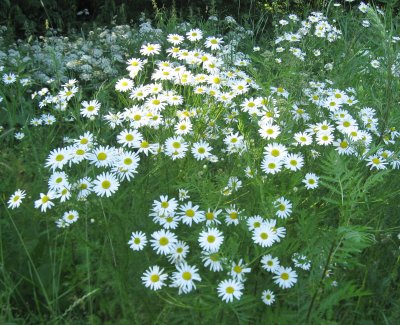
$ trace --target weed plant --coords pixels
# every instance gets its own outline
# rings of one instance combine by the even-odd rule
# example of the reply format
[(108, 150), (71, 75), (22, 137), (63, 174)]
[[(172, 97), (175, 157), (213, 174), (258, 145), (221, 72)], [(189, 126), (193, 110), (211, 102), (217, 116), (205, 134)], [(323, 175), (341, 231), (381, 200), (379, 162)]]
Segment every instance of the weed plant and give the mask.
[(207, 21), (183, 22), (159, 9), (154, 22), (143, 19), (137, 28), (127, 25), (98, 29), (86, 35), (59, 36), (55, 34), (3, 46), (0, 53), (2, 80), (0, 90), (1, 146), (0, 295), (2, 323), (53, 324), (270, 324), (394, 324), (399, 318), (399, 166), (399, 96), (400, 58), (398, 50), (397, 22), (390, 12), (361, 3), (348, 13), (338, 6), (329, 6), (322, 12), (284, 15), (276, 19), (274, 32), (255, 40), (256, 31), (243, 28), (231, 17), (211, 16)]

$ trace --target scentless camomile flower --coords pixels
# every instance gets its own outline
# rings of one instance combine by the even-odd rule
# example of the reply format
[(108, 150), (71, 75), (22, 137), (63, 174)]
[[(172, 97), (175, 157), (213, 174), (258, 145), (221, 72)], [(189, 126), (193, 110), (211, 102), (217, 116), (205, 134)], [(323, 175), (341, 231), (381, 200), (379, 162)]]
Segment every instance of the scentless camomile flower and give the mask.
[(262, 162), (261, 164), (261, 168), (265, 173), (270, 174), (276, 174), (280, 172), (282, 167), (282, 162), (276, 159), (269, 157), (264, 157)]
[(143, 137), (141, 133), (137, 130), (126, 129), (121, 131), (117, 137), (117, 142), (123, 146), (132, 147), (139, 147), (140, 143), (143, 139)]
[(281, 288), (286, 289), (292, 287), (297, 281), (297, 273), (289, 267), (282, 267), (282, 266), (275, 272), (275, 276), (272, 278), (274, 279), (276, 284)]
[(204, 251), (209, 252), (217, 252), (222, 244), (224, 239), (223, 233), (221, 232), (216, 228), (207, 228), (207, 230), (202, 231), (199, 235), (199, 242), (200, 246)]
[(167, 41), (172, 44), (174, 45), (178, 45), (182, 43), (184, 41), (184, 37), (180, 35), (176, 34), (169, 34), (167, 37)]
[(62, 169), (64, 165), (68, 163), (68, 162), (71, 157), (71, 153), (69, 149), (67, 148), (58, 148), (51, 151), (46, 160), (46, 162), (45, 166), (50, 168), (54, 171), (56, 169)]
[(259, 215), (254, 215), (256, 216), (249, 217), (247, 220), (247, 224), (248, 228), (250, 231), (254, 231), (255, 229), (260, 227), (264, 222), (264, 218), (263, 218)]
[(270, 272), (275, 273), (280, 267), (280, 263), (278, 259), (279, 258), (273, 257), (269, 254), (268, 255), (264, 255), (261, 259), (261, 266), (266, 270)]
[(252, 238), (255, 244), (257, 244), (263, 247), (269, 247), (273, 245), (278, 239), (278, 238), (275, 232), (268, 226), (264, 224), (263, 224), (259, 227), (254, 229)]
[(202, 140), (203, 141), (196, 142), (192, 144), (191, 152), (196, 160), (202, 160), (207, 158), (211, 156), (211, 152), (212, 148), (208, 143)]
[(212, 50), (216, 50), (221, 49), (223, 43), (223, 39), (221, 38), (213, 37), (211, 36), (207, 38), (205, 42), (205, 46), (206, 48), (210, 48)]
[(141, 278), (144, 285), (152, 290), (159, 290), (164, 286), (166, 285), (166, 281), (168, 277), (168, 275), (164, 273), (164, 269), (156, 265), (151, 267), (146, 271), (145, 272)]
[(176, 199), (174, 198), (168, 199), (168, 195), (161, 195), (159, 200), (154, 200), (153, 202), (152, 209), (156, 214), (161, 215), (169, 215), (174, 214), (177, 207), (178, 207), (178, 203)]
[(98, 175), (96, 179), (93, 182), (93, 190), (96, 194), (97, 195), (101, 197), (104, 196), (109, 197), (115, 193), (118, 189), (120, 185), (119, 181), (118, 180), (114, 174), (107, 172), (103, 172), (102, 174)]
[(273, 292), (270, 290), (264, 290), (261, 296), (263, 303), (269, 306), (273, 304), (275, 300), (275, 296)]
[(209, 269), (213, 272), (218, 272), (223, 271), (223, 262), (226, 260), (217, 252), (213, 252), (215, 253), (209, 252), (204, 252), (203, 250), (202, 255), (202, 260), (204, 264), (204, 268), (205, 267)]
[(374, 168), (378, 170), (386, 169), (387, 161), (382, 157), (378, 155), (372, 155), (367, 158), (367, 166), (370, 166), (371, 171)]
[(174, 244), (177, 242), (177, 238), (175, 234), (167, 230), (159, 230), (161, 231), (157, 231), (153, 232), (151, 236), (153, 239), (150, 240), (151, 245), (154, 250), (155, 250), (157, 254), (162, 255), (166, 255), (170, 254)]
[(17, 78), (15, 74), (14, 73), (10, 73), (8, 74), (4, 74), (2, 78), (2, 79), (4, 83), (4, 84), (8, 85), (13, 83), (16, 82), (16, 78)]
[(26, 194), (25, 190), (23, 190), (17, 189), (10, 197), (7, 203), (8, 203), (8, 208), (13, 209), (18, 208), (21, 204), (23, 199), (25, 198)]
[(82, 116), (90, 118), (90, 117), (98, 115), (101, 104), (96, 100), (92, 100), (90, 101), (84, 101), (81, 103), (82, 105), (80, 112)]
[(176, 264), (180, 264), (185, 262), (186, 257), (189, 252), (189, 246), (184, 242), (179, 240), (174, 244), (172, 245), (170, 254), (168, 255), (168, 259), (170, 263)]
[(313, 173), (307, 173), (302, 181), (307, 189), (314, 189), (318, 187), (318, 183), (319, 177)]
[(77, 211), (75, 210), (72, 210), (65, 212), (62, 218), (66, 223), (71, 224), (77, 221), (79, 217), (79, 215)]
[(243, 282), (245, 279), (245, 274), (251, 272), (251, 268), (248, 267), (244, 264), (242, 259), (240, 259), (238, 263), (232, 262), (232, 264), (229, 275), (232, 276), (233, 279)]
[(56, 193), (54, 191), (50, 191), (46, 194), (42, 193), (40, 193), (40, 199), (39, 199), (35, 201), (35, 208), (40, 208), (41, 210), (41, 212), (46, 212), (47, 209), (51, 209), (54, 205), (54, 203), (50, 200), (52, 200), (56, 197)]
[(200, 40), (203, 38), (203, 32), (199, 29), (191, 29), (190, 31), (186, 33), (187, 39), (192, 42)]
[(195, 281), (201, 281), (201, 277), (200, 277), (198, 268), (194, 266), (191, 266), (185, 263), (176, 266), (177, 271), (172, 273), (172, 282), (170, 286), (179, 288), (179, 294), (185, 293), (185, 294), (190, 292), (194, 289), (196, 289)]
[(281, 218), (285, 219), (291, 215), (292, 211), (292, 203), (288, 200), (283, 197), (280, 197), (280, 198), (275, 201), (274, 200), (274, 205), (277, 209), (276, 214), (279, 218)]
[(244, 288), (243, 284), (239, 281), (234, 279), (227, 279), (229, 280), (224, 280), (220, 282), (217, 288), (218, 294), (218, 295), (221, 299), (227, 303), (229, 302), (233, 302), (233, 298), (240, 300), (240, 299), (242, 295), (242, 291)]
[(155, 44), (147, 43), (148, 44), (143, 44), (140, 50), (141, 55), (150, 56), (157, 54), (159, 54), (161, 50), (161, 46), (159, 44)]
[(182, 223), (192, 226), (192, 223), (199, 223), (205, 220), (205, 215), (203, 211), (199, 210), (199, 206), (197, 205), (193, 205), (191, 201), (190, 201), (186, 203), (181, 205), (178, 209), (178, 210), (177, 214), (182, 217), (181, 218)]
[(144, 250), (142, 249), (146, 246), (147, 242), (146, 234), (140, 231), (136, 231), (138, 232), (132, 232), (130, 240), (129, 239), (128, 244), (133, 251), (137, 251)]
[(133, 87), (133, 82), (131, 79), (125, 78), (119, 79), (115, 86), (115, 89), (118, 91), (122, 92), (126, 92), (132, 89)]
[(296, 171), (301, 169), (302, 168), (304, 164), (304, 160), (302, 155), (300, 154), (288, 154), (285, 159), (284, 162), (286, 168), (292, 171)]

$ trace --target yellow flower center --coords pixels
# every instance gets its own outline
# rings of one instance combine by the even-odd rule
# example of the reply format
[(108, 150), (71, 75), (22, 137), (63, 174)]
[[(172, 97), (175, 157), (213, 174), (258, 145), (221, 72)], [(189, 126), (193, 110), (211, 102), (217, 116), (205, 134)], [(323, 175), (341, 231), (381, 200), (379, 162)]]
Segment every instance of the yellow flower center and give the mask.
[(107, 159), (107, 154), (103, 152), (102, 152), (98, 154), (97, 157), (99, 161), (103, 161)]
[(185, 213), (186, 216), (191, 218), (194, 217), (195, 213), (194, 210), (190, 209), (188, 209)]
[(162, 246), (164, 246), (168, 244), (169, 242), (168, 238), (166, 237), (161, 237), (159, 240), (159, 244)]
[(127, 165), (131, 165), (133, 161), (131, 158), (125, 158), (124, 160), (124, 164)]
[(230, 286), (226, 288), (226, 293), (229, 294), (233, 294), (235, 290), (233, 287)]
[(151, 274), (150, 281), (154, 283), (159, 281), (159, 275), (155, 274), (153, 274), (152, 276)]
[(215, 236), (210, 235), (207, 237), (207, 241), (210, 243), (211, 243), (215, 242), (215, 238), (216, 240)]
[(111, 185), (111, 182), (107, 180), (104, 180), (101, 184), (102, 188), (105, 189), (109, 189)]
[(283, 280), (288, 280), (289, 278), (289, 274), (285, 272), (281, 274), (280, 278)]
[(274, 149), (271, 151), (271, 155), (275, 157), (278, 157), (280, 155), (280, 151), (278, 149)]
[(192, 276), (190, 272), (183, 272), (182, 277), (184, 280), (188, 281), (192, 279)]
[(237, 273), (241, 273), (242, 272), (242, 268), (238, 265), (236, 265), (233, 269), (234, 272)]
[(63, 161), (65, 157), (63, 156), (65, 155), (59, 154), (58, 154), (55, 159), (55, 160), (59, 162)]

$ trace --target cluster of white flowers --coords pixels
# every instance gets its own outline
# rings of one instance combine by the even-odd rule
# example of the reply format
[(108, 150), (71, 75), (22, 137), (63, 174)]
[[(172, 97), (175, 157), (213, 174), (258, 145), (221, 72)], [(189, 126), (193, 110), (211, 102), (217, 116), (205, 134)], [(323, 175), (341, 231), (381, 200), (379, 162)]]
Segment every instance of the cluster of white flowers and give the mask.
[[(228, 206), (223, 209), (212, 208), (202, 209), (190, 200), (178, 200), (162, 194), (159, 199), (154, 200), (151, 211), (149, 215), (155, 224), (160, 225), (163, 229), (152, 232), (149, 241), (146, 233), (139, 231), (133, 231), (128, 244), (133, 251), (142, 251), (149, 242), (155, 253), (163, 256), (177, 269), (170, 275), (158, 265), (149, 267), (143, 274), (142, 279), (144, 285), (153, 290), (158, 290), (167, 285), (167, 281), (170, 280), (169, 287), (177, 287), (179, 294), (188, 293), (196, 289), (196, 282), (202, 281), (198, 267), (190, 264), (188, 260), (191, 255), (198, 256), (197, 252), (200, 248), (200, 254), (204, 267), (215, 273), (225, 273), (229, 277), (220, 281), (217, 287), (218, 294), (223, 301), (231, 302), (235, 299), (240, 299), (245, 288), (246, 277), (251, 276), (251, 265), (255, 260), (250, 263), (244, 262), (243, 258), (230, 258), (229, 249), (225, 249), (226, 243), (237, 232), (226, 231), (230, 225), (248, 224), (246, 234), (251, 237), (254, 244), (263, 247), (271, 247), (285, 237), (286, 229), (277, 225), (278, 219), (266, 219), (260, 216), (247, 217), (244, 212), (233, 205)], [(281, 266), (278, 258), (274, 258), (270, 255), (263, 255), (260, 259), (262, 267), (273, 274), (272, 278), (275, 284), (283, 289), (292, 287), (297, 281), (297, 272), (290, 267)], [(191, 228), (189, 239), (193, 238), (193, 234), (197, 233), (197, 243), (188, 243), (179, 239), (173, 231), (181, 224)], [(282, 197), (275, 202), (278, 211), (276, 217), (287, 218), (291, 212), (291, 203)], [(304, 255), (296, 254), (293, 257), (294, 266), (308, 271), (311, 265)], [(274, 293), (270, 290), (264, 290), (262, 300), (268, 305), (273, 303)], [(220, 222), (223, 217), (224, 223)]]

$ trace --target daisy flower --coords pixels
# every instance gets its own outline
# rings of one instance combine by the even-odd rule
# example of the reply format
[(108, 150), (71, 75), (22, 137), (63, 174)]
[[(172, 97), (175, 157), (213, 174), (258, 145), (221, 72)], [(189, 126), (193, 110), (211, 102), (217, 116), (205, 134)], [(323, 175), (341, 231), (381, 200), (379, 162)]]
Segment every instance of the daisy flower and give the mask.
[(202, 252), (203, 255), (202, 260), (204, 262), (204, 266), (208, 268), (213, 272), (219, 272), (223, 270), (223, 266), (222, 264), (223, 260), (219, 254), (217, 253)]
[(289, 267), (281, 267), (275, 272), (275, 276), (272, 278), (274, 279), (276, 284), (281, 288), (286, 289), (292, 287), (297, 281), (297, 273)]
[(90, 117), (98, 115), (101, 104), (96, 100), (92, 100), (88, 102), (86, 101), (84, 101), (80, 104), (82, 104), (82, 108), (81, 108), (80, 112), (83, 117), (87, 117), (90, 118)]
[(252, 238), (254, 242), (255, 243), (263, 247), (269, 247), (273, 245), (278, 239), (278, 238), (275, 232), (268, 226), (264, 224), (261, 225), (261, 226), (255, 229), (254, 229)]
[(241, 258), (238, 263), (233, 262), (229, 273), (233, 278), (233, 279), (243, 282), (244, 280), (245, 273), (250, 273), (252, 269), (243, 264), (243, 260)]
[(209, 208), (205, 214), (206, 225), (209, 226), (215, 224), (219, 224), (221, 223), (218, 219), (219, 214), (223, 211), (220, 209), (211, 211)]
[(54, 191), (50, 191), (46, 194), (42, 193), (40, 193), (40, 199), (36, 200), (34, 204), (35, 206), (35, 208), (40, 208), (41, 210), (41, 212), (46, 212), (47, 209), (51, 209), (54, 204), (51, 200), (55, 198), (56, 197), (56, 193)]
[(278, 258), (274, 257), (272, 257), (269, 253), (268, 255), (264, 255), (261, 260), (261, 264), (264, 269), (270, 272), (274, 273), (280, 268), (280, 264)]
[(116, 153), (115, 148), (107, 146), (99, 146), (99, 147), (93, 150), (91, 154), (89, 154), (88, 159), (90, 163), (95, 165), (97, 167), (109, 167), (113, 165), (117, 154)]
[(53, 171), (58, 168), (58, 169), (62, 169), (65, 164), (67, 164), (70, 158), (71, 154), (69, 149), (65, 148), (58, 148), (51, 151), (47, 159), (46, 158), (46, 162), (45, 166), (51, 168)]
[(131, 79), (125, 78), (123, 78), (117, 81), (115, 88), (116, 90), (122, 92), (126, 92), (132, 89), (133, 87), (133, 82)]
[(261, 298), (264, 303), (269, 306), (273, 304), (275, 300), (275, 296), (273, 292), (270, 290), (264, 290), (262, 293)]
[(194, 281), (201, 281), (201, 277), (198, 273), (197, 267), (189, 265), (185, 263), (183, 265), (177, 266), (177, 271), (172, 273), (172, 282), (171, 287), (179, 287), (179, 294), (184, 293), (188, 293), (192, 291), (192, 290), (197, 288)]
[(264, 158), (261, 164), (261, 168), (265, 173), (270, 174), (275, 174), (281, 171), (282, 165), (282, 163), (278, 160), (268, 157), (264, 157)]
[(14, 73), (10, 73), (8, 74), (4, 74), (2, 78), (3, 82), (8, 85), (9, 84), (11, 84), (15, 82), (16, 80), (16, 75)]
[(178, 207), (178, 203), (176, 199), (174, 198), (168, 199), (168, 198), (167, 194), (166, 196), (161, 195), (159, 201), (155, 200), (153, 202), (153, 210), (156, 214), (161, 215), (170, 215), (174, 214), (177, 207)]
[(156, 231), (150, 236), (154, 239), (150, 239), (151, 245), (156, 252), (157, 254), (166, 255), (170, 254), (172, 250), (173, 246), (177, 241), (177, 239), (176, 235), (171, 232), (167, 230), (159, 230), (161, 231)]
[(370, 166), (371, 171), (373, 168), (378, 169), (376, 170), (386, 169), (386, 164), (387, 164), (386, 160), (382, 157), (378, 155), (373, 155), (369, 157), (368, 156), (367, 162), (368, 160), (367, 166)]
[(187, 39), (192, 42), (200, 40), (203, 38), (203, 34), (201, 30), (199, 29), (191, 29), (190, 31), (186, 33)]
[(304, 163), (304, 160), (301, 154), (288, 154), (285, 159), (284, 163), (286, 168), (292, 170), (290, 171), (295, 171), (299, 170), (303, 167)]
[(150, 56), (160, 53), (161, 47), (159, 44), (155, 44), (147, 43), (148, 44), (143, 44), (140, 50), (141, 55)]
[(318, 183), (319, 177), (317, 176), (313, 173), (307, 173), (302, 181), (307, 189), (314, 189), (318, 187)]
[(172, 44), (174, 45), (178, 45), (182, 43), (184, 41), (184, 37), (180, 35), (176, 34), (169, 34), (167, 37), (167, 41)]
[(261, 216), (257, 215), (255, 216), (253, 216), (247, 219), (247, 224), (250, 231), (256, 230), (255, 229), (260, 227), (264, 222), (264, 220)]
[(177, 264), (183, 263), (184, 262), (189, 251), (189, 247), (185, 242), (181, 241), (178, 240), (175, 244), (173, 244), (171, 248), (171, 252), (168, 256), (168, 260), (172, 263)]
[(237, 225), (239, 224), (239, 216), (241, 211), (238, 210), (235, 205), (231, 205), (230, 207), (225, 209), (226, 213), (225, 221), (227, 225), (232, 225), (230, 224)]
[(268, 123), (266, 123), (261, 125), (259, 131), (260, 134), (263, 139), (276, 139), (277, 137), (280, 133), (280, 127), (277, 125), (272, 124), (272, 122)]
[(166, 285), (165, 281), (167, 280), (168, 275), (163, 273), (165, 269), (160, 269), (160, 267), (158, 266), (155, 266), (151, 267), (145, 272), (141, 278), (144, 285), (152, 290), (158, 290), (162, 288), (162, 287)]
[(191, 151), (193, 155), (196, 160), (202, 160), (208, 158), (211, 154), (212, 147), (206, 142), (204, 141), (201, 141), (193, 143), (191, 150)]
[(193, 206), (192, 201), (191, 203), (190, 201), (185, 204), (181, 205), (179, 208), (180, 211), (177, 214), (181, 216), (182, 223), (192, 226), (193, 221), (196, 224), (205, 220), (205, 216), (203, 211), (199, 211), (199, 206), (197, 205)]
[(208, 228), (208, 229), (201, 232), (199, 236), (199, 242), (200, 246), (204, 251), (211, 252), (217, 252), (223, 242), (224, 238), (223, 233), (221, 232), (216, 228)]
[(291, 202), (283, 197), (281, 197), (275, 201), (274, 204), (274, 205), (278, 210), (276, 213), (277, 217), (285, 219), (290, 216), (290, 215), (292, 212), (292, 206)]
[(270, 158), (273, 160), (279, 160), (283, 161), (286, 157), (288, 153), (287, 149), (285, 146), (278, 143), (271, 143), (273, 144), (268, 144), (264, 149), (265, 158), (266, 157)]
[(130, 240), (129, 239), (128, 243), (130, 247), (133, 251), (138, 251), (143, 250), (143, 249), (147, 243), (147, 239), (145, 233), (141, 232), (142, 231), (138, 231), (136, 232), (132, 232)]
[(10, 197), (8, 201), (8, 208), (13, 209), (18, 208), (21, 204), (23, 199), (25, 198), (26, 194), (25, 190), (23, 190), (17, 189)]
[(62, 218), (66, 223), (71, 224), (77, 221), (79, 217), (79, 215), (77, 211), (75, 210), (70, 210), (72, 211), (65, 212)]
[(216, 50), (221, 49), (222, 43), (223, 45), (223, 40), (222, 38), (212, 37), (208, 37), (205, 42), (205, 46), (206, 48), (210, 48), (212, 50)]
[(241, 300), (240, 299), (242, 295), (242, 291), (244, 288), (243, 284), (239, 281), (233, 279), (229, 279), (227, 280), (223, 280), (223, 281), (219, 283), (217, 290), (218, 292), (218, 296), (221, 297), (222, 301), (229, 302), (233, 302), (234, 297), (235, 298), (239, 300)]
[(317, 143), (320, 145), (326, 145), (324, 146), (331, 144), (334, 140), (334, 136), (332, 134), (326, 133), (317, 133), (316, 138)]
[(117, 142), (123, 146), (132, 147), (136, 148), (140, 146), (141, 141), (143, 140), (143, 136), (142, 135), (139, 131), (135, 130), (126, 129), (121, 131), (117, 137)]
[(312, 139), (311, 135), (305, 132), (297, 132), (296, 134), (295, 132), (294, 138), (297, 144), (301, 145), (299, 146), (304, 146), (309, 145), (312, 143)]
[(118, 189), (120, 184), (118, 180), (115, 176), (114, 174), (107, 172), (103, 172), (103, 173), (97, 176), (96, 180), (93, 181), (93, 190), (96, 194), (97, 195), (101, 197), (104, 196), (109, 197), (115, 193)]

